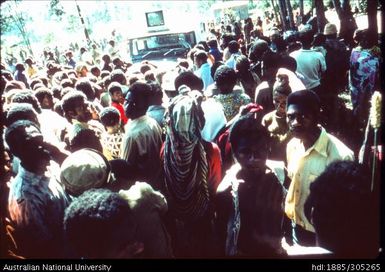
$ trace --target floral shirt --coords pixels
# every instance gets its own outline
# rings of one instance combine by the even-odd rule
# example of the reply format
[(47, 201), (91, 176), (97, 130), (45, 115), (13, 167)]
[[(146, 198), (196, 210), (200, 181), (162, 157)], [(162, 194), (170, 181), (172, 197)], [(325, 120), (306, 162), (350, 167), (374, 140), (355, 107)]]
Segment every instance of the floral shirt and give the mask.
[(349, 84), (351, 95), (354, 110), (359, 105), (363, 94), (371, 95), (375, 91), (376, 83), (378, 82), (379, 68), (380, 57), (379, 56), (379, 50), (376, 46), (371, 49), (363, 49), (359, 47), (353, 50), (351, 54), (350, 62)]
[(234, 93), (226, 94), (218, 94), (213, 96), (214, 99), (218, 102), (222, 104), (227, 122), (229, 121), (237, 115), (241, 106), (244, 105), (251, 103), (251, 101), (250, 97), (246, 94), (237, 92), (232, 92)]

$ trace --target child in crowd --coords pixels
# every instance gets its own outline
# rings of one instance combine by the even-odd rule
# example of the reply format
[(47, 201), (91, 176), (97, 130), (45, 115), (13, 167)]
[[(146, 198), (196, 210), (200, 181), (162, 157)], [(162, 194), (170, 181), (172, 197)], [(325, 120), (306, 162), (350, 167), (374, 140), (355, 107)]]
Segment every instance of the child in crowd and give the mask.
[(103, 153), (108, 160), (117, 159), (119, 158), (123, 134), (121, 129), (120, 120), (120, 113), (116, 108), (112, 107), (104, 108), (100, 114), (100, 119), (106, 130), (101, 136), (101, 141), (103, 148)]

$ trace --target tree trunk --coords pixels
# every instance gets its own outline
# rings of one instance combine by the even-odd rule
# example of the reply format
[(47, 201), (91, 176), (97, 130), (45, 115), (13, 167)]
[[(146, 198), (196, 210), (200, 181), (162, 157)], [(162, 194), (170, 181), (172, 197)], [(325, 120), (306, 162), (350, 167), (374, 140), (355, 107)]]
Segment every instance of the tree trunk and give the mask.
[(326, 19), (325, 15), (324, 8), (323, 0), (315, 0), (315, 4), (317, 19), (318, 32), (323, 33), (323, 30), (326, 23)]
[(90, 38), (88, 32), (83, 18), (81, 12), (80, 8), (76, 0), (75, 1), (79, 17), (81, 21), (82, 25), (84, 29), (84, 33), (86, 38), (87, 43), (90, 42)]
[(339, 37), (344, 39), (345, 43), (349, 46), (351, 47), (355, 46), (355, 44), (353, 38), (354, 31), (357, 29), (357, 25), (355, 20), (351, 11), (350, 1), (348, 0), (342, 0), (340, 7), (341, 7), (340, 29)]
[(271, 0), (271, 3), (274, 11), (274, 15), (276, 19), (278, 25), (280, 23), (280, 19), (277, 13), (277, 10), (274, 0)]
[(342, 14), (343, 12), (341, 6), (341, 4), (339, 0), (332, 0), (332, 2), (333, 4), (337, 14), (340, 21), (342, 20), (343, 14)]
[(284, 2), (286, 0), (278, 0), (279, 6), (279, 10), (281, 18), (282, 24), (282, 30), (285, 31), (289, 28), (287, 26), (285, 7)]
[(301, 18), (303, 18), (304, 14), (304, 0), (299, 0), (300, 15)]
[(291, 0), (286, 0), (286, 6), (287, 12), (289, 19), (290, 29), (293, 30), (294, 30), (295, 25), (293, 17), (293, 12), (292, 7), (290, 1)]
[(26, 31), (25, 26), (25, 20), (22, 15), (22, 14), (18, 12), (19, 9), (17, 1), (14, 1), (14, 6), (15, 4), (14, 11), (15, 9), (15, 14), (12, 18), (21, 35), (25, 45), (26, 45), (29, 52), (31, 56), (34, 56), (30, 41), (29, 37), (29, 33)]
[(372, 33), (377, 35), (378, 31), (377, 20), (377, 0), (367, 1), (368, 22), (368, 28), (369, 32), (373, 32)]

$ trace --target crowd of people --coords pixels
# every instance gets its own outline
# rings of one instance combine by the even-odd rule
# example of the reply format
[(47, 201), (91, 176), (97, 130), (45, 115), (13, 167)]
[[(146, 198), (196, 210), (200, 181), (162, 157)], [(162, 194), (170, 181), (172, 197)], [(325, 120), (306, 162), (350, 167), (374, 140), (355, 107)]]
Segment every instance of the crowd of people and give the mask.
[[(283, 32), (277, 27), (263, 29), (261, 20), (256, 24), (249, 18), (242, 24), (231, 25), (219, 30), (212, 29), (206, 40), (195, 45), (184, 59), (178, 59), (174, 68), (167, 70), (149, 61), (144, 61), (138, 66), (124, 61), (112, 40), (105, 54), (91, 54), (93, 48), (82, 47), (78, 58), (71, 49), (65, 52), (66, 59), (61, 62), (48, 53), (46, 59), (38, 60), (45, 65), (39, 68), (32, 56), (20, 61), (12, 72), (6, 64), (1, 63), (2, 115), (5, 166), (5, 177), (1, 182), (1, 230), (2, 256), (9, 258), (71, 259), (118, 258), (290, 258), (310, 254), (326, 258), (376, 257), (379, 253), (379, 161), (383, 158), (370, 148), (379, 144), (369, 139), (373, 132), (369, 123), (370, 98), (379, 89), (379, 69), (381, 58), (376, 36), (366, 30), (355, 30), (356, 47), (352, 48), (339, 39), (336, 26), (328, 23), (321, 34), (308, 25), (301, 25), (298, 31)], [(352, 109), (341, 103), (341, 92), (350, 94)]]

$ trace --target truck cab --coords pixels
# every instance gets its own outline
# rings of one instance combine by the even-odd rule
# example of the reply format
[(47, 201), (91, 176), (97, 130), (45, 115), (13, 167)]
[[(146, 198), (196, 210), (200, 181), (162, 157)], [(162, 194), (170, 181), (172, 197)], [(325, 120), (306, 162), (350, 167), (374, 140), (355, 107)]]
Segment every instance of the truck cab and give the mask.
[[(162, 10), (157, 10), (159, 11), (146, 12), (145, 16), (147, 27), (140, 32), (140, 26), (137, 26), (139, 33), (135, 34), (128, 38), (128, 49), (132, 64), (133, 63), (141, 62), (147, 60), (153, 60), (160, 61), (164, 60), (171, 61), (175, 61), (179, 58), (185, 58), (192, 47), (196, 45), (199, 32), (192, 26), (181, 25), (181, 24), (175, 21), (172, 24), (172, 14), (165, 18)], [(198, 23), (197, 25), (198, 29), (200, 27)], [(168, 18), (168, 21), (164, 20)]]
[(139, 37), (133, 38), (128, 39), (130, 56), (133, 63), (140, 62), (146, 60), (161, 60), (166, 59), (171, 60), (175, 60), (178, 58), (186, 58), (187, 54), (192, 47), (196, 44), (196, 37), (194, 31), (180, 32), (175, 32), (168, 30), (162, 30), (164, 31), (146, 33), (145, 35)]

